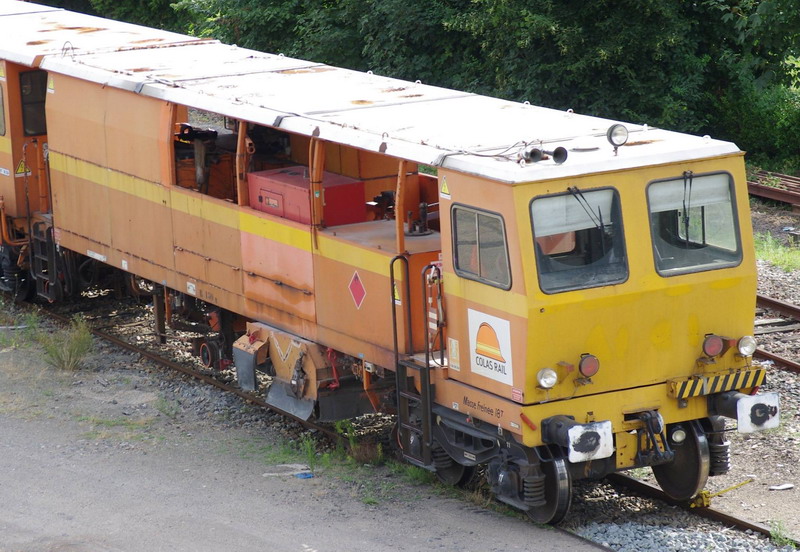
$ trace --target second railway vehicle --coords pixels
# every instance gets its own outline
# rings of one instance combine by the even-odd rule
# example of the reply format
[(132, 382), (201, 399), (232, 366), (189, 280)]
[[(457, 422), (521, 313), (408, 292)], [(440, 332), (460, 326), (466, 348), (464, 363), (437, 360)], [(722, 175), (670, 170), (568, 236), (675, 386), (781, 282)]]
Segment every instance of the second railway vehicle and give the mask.
[[(397, 439), (408, 462), (433, 470), (444, 483), (462, 484), (482, 465), (495, 496), (541, 522), (558, 523), (568, 512), (574, 480), (650, 465), (661, 487), (674, 499), (689, 499), (702, 490), (708, 476), (727, 472), (730, 458), (722, 417), (735, 418), (740, 432), (777, 426), (779, 401), (775, 393), (755, 394), (766, 373), (752, 357), (756, 274), (742, 151), (731, 143), (450, 90), (299, 60), (14, 0), (1, 0), (0, 9), (0, 172), (3, 289), (55, 301), (80, 292), (98, 274), (108, 270), (156, 285), (156, 313), (190, 309), (204, 313), (218, 330), (199, 346), (203, 360), (211, 369), (234, 362), (239, 385), (253, 390), (264, 372), (273, 378), (266, 400), (299, 418), (341, 419), (373, 411), (397, 413)], [(190, 110), (216, 114), (223, 123), (213, 130), (190, 122)]]

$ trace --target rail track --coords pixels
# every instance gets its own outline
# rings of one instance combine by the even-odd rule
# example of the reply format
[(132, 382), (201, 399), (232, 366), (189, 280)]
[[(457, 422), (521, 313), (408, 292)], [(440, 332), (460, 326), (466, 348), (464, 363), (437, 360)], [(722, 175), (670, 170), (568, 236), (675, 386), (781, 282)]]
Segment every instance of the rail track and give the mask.
[[(238, 396), (249, 403), (279, 414), (298, 423), (305, 428), (315, 430), (335, 444), (344, 440), (343, 436), (328, 427), (298, 418), (269, 404), (253, 393), (244, 391), (213, 376), (165, 357), (137, 344), (133, 344), (102, 329), (92, 329), (92, 334), (97, 338), (138, 354), (165, 368), (175, 371)], [(660, 500), (670, 505), (684, 508), (697, 515), (743, 531), (749, 530), (769, 537), (772, 529), (762, 524), (726, 513), (709, 506), (696, 508), (685, 502), (678, 502), (670, 499), (657, 487), (646, 482), (621, 474), (614, 474), (607, 477), (610, 481), (644, 497)], [(781, 314), (790, 318), (800, 320), (800, 307), (766, 297), (758, 296), (758, 306)], [(758, 356), (772, 360), (782, 368), (800, 372), (800, 365), (789, 360), (759, 349)], [(42, 311), (60, 323), (69, 323), (69, 317), (46, 308)], [(800, 547), (800, 541), (794, 541), (795, 546)]]
[(748, 193), (751, 195), (782, 202), (790, 204), (796, 212), (800, 209), (800, 177), (791, 176), (778, 173), (772, 173), (765, 171), (759, 171), (754, 175), (752, 180), (748, 181)]
[[(787, 317), (794, 322), (800, 321), (800, 307), (780, 300), (761, 295), (757, 295), (756, 306), (762, 308), (767, 309)], [(796, 373), (800, 373), (800, 363), (794, 361), (759, 348), (756, 350), (755, 357), (771, 361), (781, 368)], [(787, 331), (800, 328), (797, 324), (788, 325), (784, 324), (777, 327), (777, 331)]]

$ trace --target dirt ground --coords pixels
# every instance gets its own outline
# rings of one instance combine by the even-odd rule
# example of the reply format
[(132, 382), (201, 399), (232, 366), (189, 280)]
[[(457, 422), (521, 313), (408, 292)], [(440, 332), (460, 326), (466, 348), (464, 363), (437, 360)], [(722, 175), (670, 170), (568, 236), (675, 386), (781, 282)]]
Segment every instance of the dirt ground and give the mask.
[(166, 391), (164, 373), (151, 374), (145, 363), (130, 354), (107, 348), (95, 356), (91, 368), (67, 374), (46, 366), (37, 350), (23, 347), (0, 349), (0, 536), (0, 552), (67, 552), (183, 550), (292, 551), (303, 552), (357, 550), (467, 550), (498, 551), (529, 550), (533, 541), (537, 550), (594, 550), (593, 546), (550, 528), (540, 528), (520, 518), (498, 514), (457, 497), (444, 496), (429, 485), (416, 485), (384, 468), (355, 467), (333, 475), (319, 469), (311, 479), (296, 476), (309, 473), (282, 445), (280, 433), (249, 424), (229, 423), (221, 411), (198, 417), (197, 397), (184, 403), (195, 405), (186, 409)]

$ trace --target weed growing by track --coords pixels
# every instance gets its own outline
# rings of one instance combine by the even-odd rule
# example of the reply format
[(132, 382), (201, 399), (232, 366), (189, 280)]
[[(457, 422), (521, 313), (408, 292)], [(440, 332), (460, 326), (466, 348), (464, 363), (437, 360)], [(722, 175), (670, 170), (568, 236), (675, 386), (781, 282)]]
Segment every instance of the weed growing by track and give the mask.
[(778, 520), (770, 523), (770, 539), (773, 544), (780, 547), (787, 547), (793, 550), (796, 549), (794, 540), (789, 536), (787, 527), (783, 521)]
[(792, 272), (800, 269), (800, 249), (785, 246), (781, 240), (768, 233), (759, 233), (754, 236), (756, 255), (758, 259), (766, 261), (775, 266), (787, 272)]
[(46, 331), (39, 332), (38, 339), (44, 351), (45, 361), (55, 368), (68, 371), (74, 371), (81, 367), (82, 361), (91, 353), (93, 342), (91, 332), (87, 322), (81, 317), (75, 317), (68, 327), (50, 332)]

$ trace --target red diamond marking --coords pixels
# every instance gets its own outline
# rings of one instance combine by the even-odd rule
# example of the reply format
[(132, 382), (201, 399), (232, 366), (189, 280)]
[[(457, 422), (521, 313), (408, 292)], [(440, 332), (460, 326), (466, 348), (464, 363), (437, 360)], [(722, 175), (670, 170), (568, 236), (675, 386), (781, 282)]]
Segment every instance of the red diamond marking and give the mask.
[(348, 287), (357, 309), (361, 309), (360, 308), (366, 296), (366, 290), (357, 271), (356, 271), (351, 279)]

